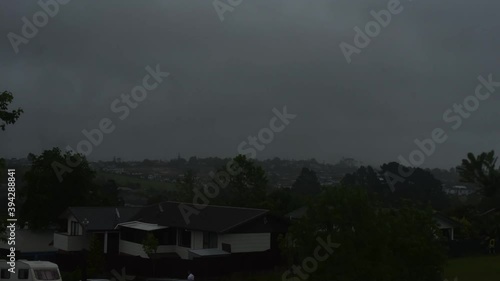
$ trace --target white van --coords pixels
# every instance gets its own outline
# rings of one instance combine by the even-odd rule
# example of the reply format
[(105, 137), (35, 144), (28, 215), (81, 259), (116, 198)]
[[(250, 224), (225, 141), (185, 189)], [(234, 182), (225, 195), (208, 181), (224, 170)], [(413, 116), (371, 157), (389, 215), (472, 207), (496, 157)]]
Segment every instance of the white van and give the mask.
[(9, 271), (10, 267), (6, 260), (0, 260), (0, 280), (13, 281), (62, 281), (59, 269), (57, 264), (51, 262), (45, 261), (34, 261), (20, 260), (16, 261), (15, 272), (14, 274)]

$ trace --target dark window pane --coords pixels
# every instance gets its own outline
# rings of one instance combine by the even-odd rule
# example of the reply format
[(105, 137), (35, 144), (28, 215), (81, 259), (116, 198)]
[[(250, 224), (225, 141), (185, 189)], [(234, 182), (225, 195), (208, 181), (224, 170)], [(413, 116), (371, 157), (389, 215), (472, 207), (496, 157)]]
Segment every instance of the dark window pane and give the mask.
[(10, 272), (6, 269), (1, 269), (0, 274), (0, 278), (3, 279), (10, 279)]
[(19, 269), (18, 272), (18, 279), (28, 279), (29, 274), (29, 270), (27, 269)]

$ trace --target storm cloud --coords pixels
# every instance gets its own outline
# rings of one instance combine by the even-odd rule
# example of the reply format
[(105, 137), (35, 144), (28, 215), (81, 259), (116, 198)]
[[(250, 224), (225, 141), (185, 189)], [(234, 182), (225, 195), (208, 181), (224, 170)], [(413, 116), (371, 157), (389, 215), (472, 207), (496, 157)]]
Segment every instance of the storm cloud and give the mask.
[[(116, 127), (88, 157), (93, 160), (108, 159), (117, 156), (126, 159), (163, 159), (178, 156), (212, 156), (231, 157), (236, 155), (238, 144), (268, 125), (275, 108), (287, 107), (288, 111), (298, 116), (259, 153), (258, 158), (316, 159), (331, 162), (345, 156), (375, 165), (405, 157), (416, 148), (414, 140), (429, 138), (434, 128), (442, 128), (449, 137), (424, 163), (424, 167), (449, 167), (458, 165), (467, 152), (500, 151), (499, 113), (500, 103), (500, 88), (454, 131), (443, 119), (444, 112), (474, 93), (480, 75), (500, 81), (500, 47), (498, 1), (444, 1), (402, 0), (404, 11), (392, 17), (390, 24), (348, 63), (339, 47), (341, 41), (352, 44), (356, 26), (363, 28), (373, 18), (369, 11), (386, 9), (388, 1), (358, 0), (342, 1), (244, 0), (221, 21), (211, 1), (72, 1), (60, 6), (58, 13), (25, 44), (20, 44), (17, 55), (7, 35), (11, 32), (22, 35), (23, 16), (30, 20), (41, 8), (35, 1), (0, 1), (0, 89), (13, 92), (16, 106), (23, 107), (24, 113), (16, 124), (0, 134), (1, 157), (21, 157), (55, 147), (74, 146), (85, 137), (81, 131), (98, 128), (100, 119), (110, 118)], [(111, 109), (111, 102), (143, 82), (146, 66), (157, 66), (171, 74), (122, 121)]]

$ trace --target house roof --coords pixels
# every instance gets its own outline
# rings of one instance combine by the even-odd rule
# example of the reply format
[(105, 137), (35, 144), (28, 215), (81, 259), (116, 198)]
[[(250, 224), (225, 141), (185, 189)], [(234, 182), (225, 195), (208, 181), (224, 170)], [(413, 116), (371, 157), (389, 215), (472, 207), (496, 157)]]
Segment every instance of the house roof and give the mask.
[(130, 221), (133, 216), (139, 212), (140, 208), (136, 207), (70, 207), (63, 215), (65, 218), (69, 215), (73, 215), (81, 224), (86, 218), (89, 222), (86, 228), (89, 231), (109, 230), (113, 230), (117, 224), (125, 222)]
[[(134, 216), (131, 220), (160, 225), (165, 226), (222, 233), (229, 231), (238, 226), (242, 225), (266, 214), (269, 210), (236, 207), (218, 206), (210, 205), (206, 206), (175, 202), (164, 202), (144, 207)], [(189, 224), (184, 218), (183, 213), (191, 214), (189, 217)], [(188, 213), (190, 209), (193, 213)]]
[(437, 220), (441, 220), (441, 221), (445, 222), (455, 228), (456, 227), (460, 227), (461, 223), (439, 212), (435, 212), (434, 214), (434, 218)]
[(132, 221), (130, 222), (126, 222), (118, 224), (116, 227), (120, 227), (121, 226), (135, 229), (147, 231), (152, 231), (156, 230), (165, 229), (169, 227), (167, 226), (161, 226), (156, 224), (152, 224), (141, 222), (136, 221)]
[(286, 218), (293, 219), (299, 219), (301, 218), (307, 213), (308, 207), (302, 207), (300, 208), (295, 210), (285, 215)]

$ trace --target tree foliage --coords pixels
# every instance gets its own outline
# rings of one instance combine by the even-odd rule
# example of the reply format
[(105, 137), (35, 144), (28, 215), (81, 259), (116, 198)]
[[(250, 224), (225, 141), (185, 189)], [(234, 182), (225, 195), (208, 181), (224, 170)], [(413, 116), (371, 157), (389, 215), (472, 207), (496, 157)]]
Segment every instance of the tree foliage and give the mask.
[(142, 246), (145, 253), (153, 260), (152, 265), (152, 272), (154, 276), (155, 274), (155, 266), (157, 257), (155, 255), (157, 252), (159, 245), (159, 241), (155, 235), (153, 233), (149, 232), (146, 236), (142, 242)]
[[(16, 110), (9, 111), (8, 107), (13, 100), (13, 96), (11, 92), (5, 91), (0, 94), (0, 127), (3, 132), (7, 124), (14, 124), (23, 112), (23, 111), (20, 107)], [(2, 214), (0, 217), (0, 242), (6, 242), (7, 238), (5, 234), (7, 225), (6, 218), (6, 214), (2, 212)], [(0, 158), (0, 170), (3, 170), (5, 167), (5, 160), (2, 158)]]
[(301, 266), (304, 261), (313, 256), (315, 249), (319, 246), (317, 238), (341, 244), (325, 261), (318, 261), (318, 269), (311, 273), (309, 280), (341, 280), (345, 281), (364, 280), (385, 280), (389, 281), (404, 280), (412, 281), (423, 280), (436, 281), (441, 279), (442, 269), (446, 260), (445, 252), (437, 236), (438, 230), (436, 226), (430, 209), (420, 210), (407, 205), (399, 209), (382, 208), (379, 202), (370, 198), (366, 190), (357, 188), (335, 187), (328, 187), (321, 197), (316, 198), (309, 206), (306, 216), (293, 224), (283, 244), (286, 251), (295, 255), (294, 264)]
[(13, 110), (9, 110), (9, 106), (12, 102), (13, 101), (13, 97), (12, 93), (8, 91), (5, 91), (0, 94), (0, 121), (1, 119), (0, 128), (1, 130), (5, 130), (6, 126), (6, 125), (15, 123), (23, 112), (24, 111), (20, 108)]
[(467, 153), (467, 158), (462, 160), (462, 164), (457, 169), (463, 182), (472, 183), (481, 186), (483, 195), (487, 197), (494, 197), (497, 193), (500, 186), (500, 171), (496, 167), (497, 158), (493, 150), (489, 152), (484, 152), (476, 156), (472, 153)]
[(220, 193), (213, 201), (216, 204), (244, 207), (263, 207), (264, 202), (265, 202), (268, 189), (268, 182), (266, 173), (262, 167), (255, 164), (253, 160), (247, 158), (243, 155), (238, 155), (232, 160), (233, 166), (237, 172), (232, 174), (227, 172), (227, 167), (222, 167), (217, 172), (221, 174), (223, 173), (229, 178), (224, 180), (227, 184), (227, 186), (221, 186)]
[(191, 202), (195, 196), (194, 189), (201, 186), (194, 170), (189, 169), (177, 179), (176, 188), (177, 196), (177, 200), (181, 202)]
[(142, 242), (142, 246), (145, 253), (150, 257), (154, 254), (156, 254), (159, 244), (159, 242), (155, 235), (153, 233), (149, 232), (146, 236)]
[(267, 196), (264, 208), (270, 210), (274, 215), (282, 216), (286, 214), (303, 206), (307, 201), (304, 197), (298, 194), (293, 192), (287, 188), (279, 188), (271, 191)]
[[(58, 221), (58, 217), (70, 206), (99, 205), (97, 187), (93, 181), (95, 174), (84, 157), (70, 152), (62, 153), (58, 147), (51, 150), (47, 150), (39, 155), (30, 154), (28, 157), (31, 162), (31, 166), (29, 171), (25, 175), (26, 186), (23, 190), (22, 196), (25, 201), (22, 207), (20, 215), (20, 221), (29, 223), (30, 228), (37, 229), (42, 229)], [(76, 162), (77, 158), (81, 159), (80, 163), (70, 172), (65, 174), (61, 182), (53, 169), (53, 163), (66, 163), (66, 157)]]
[(442, 189), (442, 183), (438, 180), (428, 171), (418, 168), (410, 168), (394, 162), (381, 165), (381, 170), (377, 171), (371, 167), (360, 167), (356, 172), (346, 175), (341, 182), (343, 185), (363, 187), (370, 193), (375, 193), (382, 201), (387, 206), (398, 206), (403, 200), (408, 200), (425, 205), (429, 204), (436, 209), (442, 209), (448, 206), (448, 200)]
[(313, 170), (306, 168), (302, 168), (300, 175), (298, 177), (292, 186), (292, 191), (296, 192), (303, 195), (308, 195), (310, 196), (319, 194), (321, 191), (321, 185), (316, 174)]
[(104, 250), (104, 244), (102, 240), (95, 234), (91, 235), (88, 257), (88, 270), (90, 276), (98, 276), (103, 274), (105, 270), (105, 258), (103, 248)]

